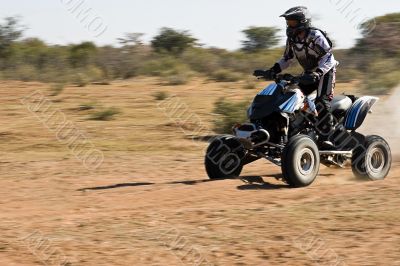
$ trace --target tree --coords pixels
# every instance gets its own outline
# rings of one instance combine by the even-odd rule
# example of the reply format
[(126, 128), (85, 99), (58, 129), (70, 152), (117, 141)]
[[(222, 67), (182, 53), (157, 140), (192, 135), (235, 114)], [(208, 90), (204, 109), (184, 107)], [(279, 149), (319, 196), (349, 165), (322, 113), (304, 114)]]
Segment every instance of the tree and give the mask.
[(95, 44), (91, 42), (81, 42), (83, 43), (77, 45), (73, 45), (70, 50), (70, 58), (71, 64), (74, 68), (79, 67), (84, 67), (89, 65), (91, 61), (92, 57), (93, 57), (97, 50), (97, 48)]
[(118, 38), (119, 43), (124, 46), (139, 46), (143, 45), (142, 37), (145, 35), (142, 33), (126, 33), (123, 38)]
[(49, 50), (52, 49), (48, 47), (45, 42), (37, 38), (28, 38), (14, 44), (16, 57), (19, 59), (18, 63), (23, 64), (30, 64), (36, 68), (41, 69), (49, 62), (51, 58), (49, 54)]
[(256, 52), (264, 49), (268, 49), (278, 44), (279, 38), (277, 34), (279, 30), (274, 27), (250, 27), (242, 31), (246, 36), (246, 40), (242, 41), (242, 50), (249, 52)]
[(180, 54), (188, 48), (192, 47), (196, 44), (197, 40), (190, 35), (187, 31), (179, 31), (169, 28), (162, 28), (159, 35), (154, 38), (151, 43), (152, 47), (158, 52), (166, 51), (170, 53), (176, 54)]
[(390, 57), (399, 53), (400, 49), (400, 13), (394, 13), (383, 16), (377, 17), (373, 19), (367, 21), (360, 25), (360, 28), (364, 38), (358, 40), (356, 48), (362, 50), (372, 52), (377, 52), (384, 53), (385, 55)]
[(20, 24), (18, 18), (14, 17), (6, 17), (3, 24), (0, 24), (0, 58), (3, 59), (8, 59), (11, 54), (11, 47), (13, 43), (22, 37), (23, 32), (23, 28)]

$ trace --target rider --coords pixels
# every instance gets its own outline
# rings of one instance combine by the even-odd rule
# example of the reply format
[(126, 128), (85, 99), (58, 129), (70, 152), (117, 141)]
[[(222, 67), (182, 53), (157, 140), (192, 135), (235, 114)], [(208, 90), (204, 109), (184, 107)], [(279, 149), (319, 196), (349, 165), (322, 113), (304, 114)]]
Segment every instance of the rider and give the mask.
[[(255, 70), (254, 75), (258, 77), (262, 76), (268, 79), (273, 80), (277, 74), (288, 68), (295, 58), (296, 58), (304, 70), (299, 86), (305, 95), (310, 95), (313, 91), (317, 91), (317, 95), (316, 102), (319, 120), (319, 124), (318, 128), (326, 137), (333, 129), (333, 117), (331, 113), (331, 101), (333, 97), (335, 82), (336, 67), (338, 63), (335, 59), (332, 53), (332, 43), (321, 30), (311, 27), (311, 17), (306, 7), (298, 6), (287, 10), (281, 17), (286, 18), (287, 28), (287, 39), (286, 48), (283, 57), (270, 70)], [(329, 143), (328, 139), (323, 137), (325, 141)]]

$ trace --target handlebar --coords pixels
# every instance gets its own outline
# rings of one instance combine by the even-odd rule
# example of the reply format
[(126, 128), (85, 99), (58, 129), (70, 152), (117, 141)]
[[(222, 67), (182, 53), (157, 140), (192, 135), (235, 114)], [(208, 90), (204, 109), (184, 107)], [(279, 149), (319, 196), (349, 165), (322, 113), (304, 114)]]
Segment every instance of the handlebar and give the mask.
[[(283, 74), (276, 74), (274, 79), (271, 79), (277, 83), (278, 83), (282, 81), (286, 81), (291, 84), (298, 84), (300, 81), (301, 76), (294, 76), (290, 74), (287, 73)], [(258, 77), (256, 78), (260, 79), (271, 80), (264, 77)]]
[(276, 75), (275, 81), (278, 83), (282, 81), (286, 81), (290, 83), (291, 84), (298, 84), (300, 81), (300, 77), (302, 76), (294, 76), (290, 74), (280, 74)]

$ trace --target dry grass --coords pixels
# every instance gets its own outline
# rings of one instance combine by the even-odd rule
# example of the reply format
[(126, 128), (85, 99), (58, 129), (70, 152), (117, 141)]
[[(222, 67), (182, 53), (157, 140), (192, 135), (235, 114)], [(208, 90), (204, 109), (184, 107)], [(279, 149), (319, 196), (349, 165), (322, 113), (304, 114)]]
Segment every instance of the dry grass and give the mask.
[[(214, 117), (211, 112), (217, 99), (223, 97), (232, 101), (240, 101), (250, 98), (266, 84), (257, 82), (257, 89), (243, 89), (243, 83), (209, 83), (201, 79), (195, 79), (185, 86), (161, 86), (158, 79), (140, 78), (104, 86), (89, 85), (84, 88), (66, 87), (52, 104), (66, 115), (67, 120), (73, 122), (104, 155), (104, 164), (94, 172), (87, 171), (62, 143), (57, 141), (55, 133), (48, 130), (20, 103), (20, 99), (38, 89), (46, 95), (52, 94), (49, 85), (39, 83), (0, 82), (0, 116), (2, 120), (0, 127), (0, 230), (0, 265), (35, 265), (43, 263), (21, 239), (38, 231), (74, 265), (180, 265), (179, 259), (188, 251), (183, 248), (171, 249), (169, 238), (162, 238), (173, 228), (186, 242), (186, 248), (194, 247), (209, 261), (215, 265), (313, 265), (313, 260), (293, 244), (293, 239), (311, 229), (349, 265), (391, 265), (400, 258), (397, 248), (399, 240), (398, 189), (399, 181), (395, 178), (375, 183), (354, 181), (349, 170), (327, 169), (323, 167), (319, 181), (309, 189), (289, 190), (271, 176), (279, 174), (279, 169), (261, 161), (245, 169), (244, 176), (262, 175), (271, 184), (245, 184), (238, 179), (207, 183), (203, 168), (203, 156), (206, 143), (189, 140), (187, 135), (195, 134), (200, 122), (205, 128), (204, 133), (209, 133)], [(158, 106), (163, 101), (155, 101), (153, 95), (161, 89), (188, 106), (197, 117), (190, 117), (188, 124), (170, 119)], [(96, 111), (98, 106), (114, 106), (122, 112), (110, 121), (94, 121), (86, 119)], [(96, 103), (94, 109), (80, 110), (78, 106)], [(396, 164), (391, 177), (400, 175)], [(352, 85), (339, 85), (338, 88), (352, 88)]]

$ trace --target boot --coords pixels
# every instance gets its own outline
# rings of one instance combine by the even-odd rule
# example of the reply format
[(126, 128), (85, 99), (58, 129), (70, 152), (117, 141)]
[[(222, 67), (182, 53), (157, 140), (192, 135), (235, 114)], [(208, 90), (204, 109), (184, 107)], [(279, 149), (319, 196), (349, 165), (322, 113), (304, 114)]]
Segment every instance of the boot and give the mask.
[(323, 117), (322, 115), (322, 120), (318, 121), (317, 130), (319, 134), (319, 138), (321, 145), (324, 149), (335, 149), (335, 145), (331, 142), (331, 138), (333, 135), (335, 131), (334, 121), (333, 116), (330, 112), (327, 112)]

